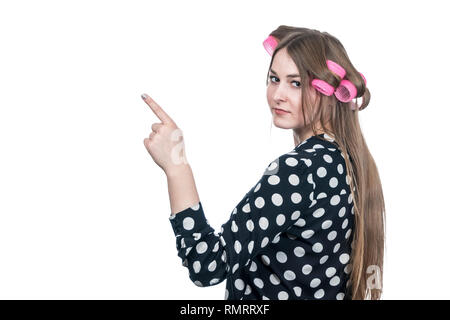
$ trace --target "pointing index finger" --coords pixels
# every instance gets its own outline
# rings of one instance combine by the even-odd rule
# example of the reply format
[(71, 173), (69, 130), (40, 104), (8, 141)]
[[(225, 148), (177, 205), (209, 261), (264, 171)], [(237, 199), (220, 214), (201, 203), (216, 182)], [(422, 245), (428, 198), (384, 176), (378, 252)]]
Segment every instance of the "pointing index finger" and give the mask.
[(167, 113), (150, 97), (146, 94), (145, 93), (141, 95), (142, 99), (149, 105), (151, 109), (160, 120), (164, 123), (166, 123), (173, 122), (173, 121)]

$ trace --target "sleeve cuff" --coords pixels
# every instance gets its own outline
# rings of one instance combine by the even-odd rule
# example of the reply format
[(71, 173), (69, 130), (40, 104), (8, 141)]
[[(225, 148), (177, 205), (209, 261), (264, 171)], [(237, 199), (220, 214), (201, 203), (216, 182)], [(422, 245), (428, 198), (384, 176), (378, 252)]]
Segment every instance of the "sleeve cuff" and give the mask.
[(202, 206), (200, 202), (195, 205), (187, 208), (175, 214), (171, 214), (169, 217), (169, 220), (172, 226), (175, 236), (184, 235), (192, 235), (193, 233), (200, 232), (203, 230), (208, 229), (209, 224), (206, 218)]

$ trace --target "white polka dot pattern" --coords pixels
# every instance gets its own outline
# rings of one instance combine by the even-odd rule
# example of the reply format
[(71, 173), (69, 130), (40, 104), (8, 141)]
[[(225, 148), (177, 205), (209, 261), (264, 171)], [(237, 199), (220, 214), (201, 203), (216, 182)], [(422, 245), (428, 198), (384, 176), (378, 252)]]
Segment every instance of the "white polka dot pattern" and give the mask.
[(169, 217), (175, 234), (178, 253), (184, 267), (188, 268), (190, 278), (196, 286), (201, 287), (216, 285), (226, 280), (225, 300), (236, 300), (344, 299), (350, 270), (351, 247), (354, 225), (353, 203), (343, 155), (330, 136), (322, 135), (309, 137), (290, 152), (280, 156), (268, 164), (261, 178), (231, 211), (229, 220), (221, 226), (219, 234), (210, 226), (205, 216), (201, 201)]

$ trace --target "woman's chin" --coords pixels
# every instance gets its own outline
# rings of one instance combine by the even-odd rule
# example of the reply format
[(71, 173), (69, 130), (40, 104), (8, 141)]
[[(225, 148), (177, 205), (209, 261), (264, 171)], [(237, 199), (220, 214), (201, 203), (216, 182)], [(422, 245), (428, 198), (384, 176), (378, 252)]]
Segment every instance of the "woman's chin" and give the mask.
[(284, 129), (290, 129), (294, 127), (289, 123), (285, 121), (283, 121), (275, 118), (273, 119), (273, 123), (277, 128)]

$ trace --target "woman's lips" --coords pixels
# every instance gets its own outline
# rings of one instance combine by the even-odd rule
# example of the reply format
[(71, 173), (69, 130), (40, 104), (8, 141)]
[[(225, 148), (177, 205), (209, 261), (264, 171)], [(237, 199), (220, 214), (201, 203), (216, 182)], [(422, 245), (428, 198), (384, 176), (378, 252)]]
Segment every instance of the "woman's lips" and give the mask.
[(283, 115), (281, 114), (286, 114), (291, 113), (282, 109), (274, 108), (273, 108), (275, 112), (275, 113), (279, 114)]

